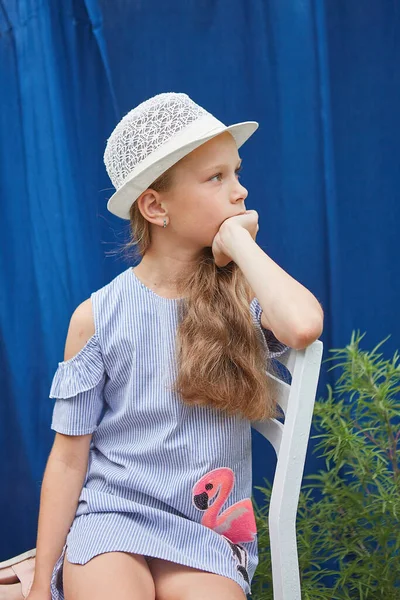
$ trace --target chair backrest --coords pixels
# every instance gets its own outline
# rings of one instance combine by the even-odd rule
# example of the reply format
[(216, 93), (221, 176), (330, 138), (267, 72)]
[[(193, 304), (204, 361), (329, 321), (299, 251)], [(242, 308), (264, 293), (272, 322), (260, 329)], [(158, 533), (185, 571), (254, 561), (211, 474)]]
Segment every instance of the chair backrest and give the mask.
[(276, 399), (285, 414), (284, 423), (274, 419), (252, 422), (252, 426), (272, 444), (277, 456), (277, 462), (272, 489), (269, 511), (269, 528), (273, 583), (273, 600), (301, 600), (301, 594), (296, 535), (296, 518), (302, 479), (322, 358), (323, 344), (319, 339), (303, 350), (291, 349), (276, 359), (286, 367), (292, 376), (290, 384), (268, 373), (276, 387)]

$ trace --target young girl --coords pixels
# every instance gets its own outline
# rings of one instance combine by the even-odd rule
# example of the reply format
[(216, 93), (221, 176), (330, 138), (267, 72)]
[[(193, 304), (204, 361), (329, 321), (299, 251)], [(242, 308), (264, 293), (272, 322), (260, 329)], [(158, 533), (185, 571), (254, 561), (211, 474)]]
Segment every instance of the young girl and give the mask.
[(251, 581), (258, 561), (256, 528), (251, 499), (251, 421), (276, 415), (266, 372), (269, 359), (291, 348), (305, 348), (322, 334), (323, 312), (316, 298), (275, 263), (257, 244), (258, 214), (246, 208), (247, 191), (239, 181), (240, 160), (238, 149), (259, 126), (251, 121), (227, 127), (184, 94), (164, 93), (143, 102), (122, 119), (108, 140), (104, 158), (108, 174), (116, 189), (107, 206), (111, 213), (130, 221), (132, 239), (129, 246), (137, 246), (142, 261), (135, 268), (129, 267), (83, 302), (71, 316), (63, 361), (58, 364), (49, 395), (56, 399), (51, 427), (57, 432), (43, 479), (39, 519), (35, 577), (28, 599), (105, 600), (242, 600), (251, 590)]

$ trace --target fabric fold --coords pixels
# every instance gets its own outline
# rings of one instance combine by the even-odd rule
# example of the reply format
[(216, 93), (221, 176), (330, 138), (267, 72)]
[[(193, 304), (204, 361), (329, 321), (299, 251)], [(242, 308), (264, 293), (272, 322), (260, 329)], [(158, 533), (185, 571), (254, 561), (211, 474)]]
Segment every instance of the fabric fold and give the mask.
[(104, 364), (97, 336), (95, 333), (86, 343), (78, 353), (68, 360), (59, 362), (52, 381), (49, 398), (61, 398), (65, 399), (73, 397), (79, 393), (87, 391), (95, 387), (101, 380), (104, 374)]

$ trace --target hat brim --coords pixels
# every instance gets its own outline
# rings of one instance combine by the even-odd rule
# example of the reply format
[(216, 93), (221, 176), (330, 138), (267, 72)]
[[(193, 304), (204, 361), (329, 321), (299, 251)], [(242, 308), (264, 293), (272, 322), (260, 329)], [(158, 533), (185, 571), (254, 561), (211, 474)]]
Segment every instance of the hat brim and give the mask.
[(139, 174), (133, 172), (132, 176), (110, 197), (107, 203), (107, 209), (113, 214), (123, 219), (130, 220), (129, 210), (135, 200), (163, 173), (192, 151), (211, 139), (225, 132), (230, 132), (236, 142), (238, 148), (244, 144), (258, 128), (258, 122), (252, 121), (247, 121), (228, 126), (223, 126), (215, 128), (208, 132), (187, 143), (181, 145), (176, 149), (161, 156), (155, 160), (146, 168), (141, 170)]

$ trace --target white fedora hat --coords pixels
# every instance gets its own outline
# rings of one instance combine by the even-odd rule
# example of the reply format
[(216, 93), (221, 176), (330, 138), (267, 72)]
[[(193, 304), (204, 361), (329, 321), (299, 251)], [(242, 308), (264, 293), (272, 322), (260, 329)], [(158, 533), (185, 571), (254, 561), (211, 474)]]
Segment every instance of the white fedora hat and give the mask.
[(116, 191), (108, 200), (107, 209), (116, 216), (129, 220), (129, 210), (133, 202), (164, 172), (193, 150), (212, 138), (226, 131), (230, 132), (239, 148), (258, 128), (258, 123), (254, 121), (241, 122), (228, 127), (192, 100), (185, 93), (161, 93), (143, 102), (126, 114), (117, 125), (108, 139), (104, 154), (104, 161), (107, 172)]

